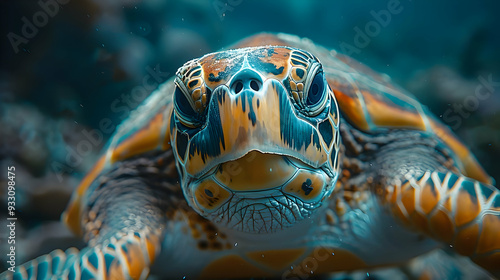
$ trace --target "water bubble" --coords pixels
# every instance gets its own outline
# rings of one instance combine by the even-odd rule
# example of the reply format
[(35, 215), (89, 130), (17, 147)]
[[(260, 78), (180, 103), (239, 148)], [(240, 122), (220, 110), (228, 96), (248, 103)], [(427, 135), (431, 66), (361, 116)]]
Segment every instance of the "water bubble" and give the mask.
[(234, 245), (235, 247), (239, 245), (238, 244), (237, 241)]

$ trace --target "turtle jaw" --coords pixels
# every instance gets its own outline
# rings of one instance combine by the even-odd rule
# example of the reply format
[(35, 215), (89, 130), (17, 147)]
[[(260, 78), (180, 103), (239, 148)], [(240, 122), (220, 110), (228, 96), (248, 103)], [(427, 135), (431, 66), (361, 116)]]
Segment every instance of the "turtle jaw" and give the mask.
[(200, 178), (192, 178), (184, 182), (183, 187), (188, 202), (199, 214), (219, 225), (240, 231), (252, 233), (275, 232), (292, 226), (298, 222), (311, 216), (333, 189), (336, 178), (330, 176), (321, 169), (315, 169), (291, 157), (277, 154), (267, 154), (255, 150), (238, 159), (221, 163)]
[(230, 203), (227, 203), (217, 211), (210, 214), (207, 218), (217, 224), (222, 225), (227, 228), (243, 232), (257, 234), (277, 232), (291, 227), (301, 221), (312, 216), (322, 203), (306, 203), (295, 197), (278, 192), (274, 195), (258, 198), (248, 198), (244, 196), (236, 195), (231, 199)]
[(328, 188), (330, 189), (319, 201), (307, 202), (300, 199), (295, 196), (285, 192), (279, 187), (268, 190), (258, 191), (250, 191), (231, 193), (223, 203), (214, 209), (209, 211), (205, 209), (201, 209), (196, 199), (191, 200), (191, 204), (198, 213), (207, 219), (213, 222), (220, 227), (252, 234), (275, 233), (292, 227), (302, 221), (313, 216), (323, 205), (323, 201), (329, 194), (333, 188), (333, 184)]

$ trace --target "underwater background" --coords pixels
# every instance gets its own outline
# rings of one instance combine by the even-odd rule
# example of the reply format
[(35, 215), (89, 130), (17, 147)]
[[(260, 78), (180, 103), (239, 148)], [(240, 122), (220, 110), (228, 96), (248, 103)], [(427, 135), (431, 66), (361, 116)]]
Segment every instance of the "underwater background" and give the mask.
[[(250, 35), (264, 31), (294, 34), (349, 55), (377, 71), (389, 75), (393, 81), (411, 92), (467, 144), (490, 175), (500, 182), (500, 16), (500, 1), (418, 1), (414, 0), (342, 1), (186, 0), (176, 1), (154, 0), (57, 0), (25, 1), (1, 1), (0, 6), (1, 29), (0, 84), (0, 206), (0, 252), (5, 252), (7, 166), (16, 166), (16, 212), (19, 222), (16, 231), (18, 243), (17, 264), (57, 248), (83, 245), (58, 221), (72, 191), (94, 162), (116, 126), (154, 89), (150, 84), (159, 84), (175, 74), (176, 69), (186, 61), (220, 49)], [(0, 255), (0, 271), (6, 270), (6, 254)], [(77, 146), (84, 141), (92, 144), (82, 147)]]

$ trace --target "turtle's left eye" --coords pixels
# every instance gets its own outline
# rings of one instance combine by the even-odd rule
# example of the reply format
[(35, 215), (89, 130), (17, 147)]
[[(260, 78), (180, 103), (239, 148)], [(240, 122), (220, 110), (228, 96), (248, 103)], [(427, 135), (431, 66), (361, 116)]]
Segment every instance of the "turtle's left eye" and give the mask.
[(323, 108), (326, 103), (327, 97), (326, 99), (325, 82), (323, 72), (319, 70), (315, 75), (308, 89), (306, 100), (306, 104), (308, 107), (308, 111), (311, 115), (315, 115), (319, 113)]

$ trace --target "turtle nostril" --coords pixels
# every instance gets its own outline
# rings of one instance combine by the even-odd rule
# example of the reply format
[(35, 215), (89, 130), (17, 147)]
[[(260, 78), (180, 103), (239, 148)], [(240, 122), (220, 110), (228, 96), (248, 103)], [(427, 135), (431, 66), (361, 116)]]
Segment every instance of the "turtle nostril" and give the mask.
[(237, 81), (234, 86), (234, 92), (237, 94), (243, 89), (243, 85), (241, 81)]
[(250, 83), (250, 87), (255, 91), (259, 91), (260, 87), (260, 85), (256, 80), (252, 80)]

